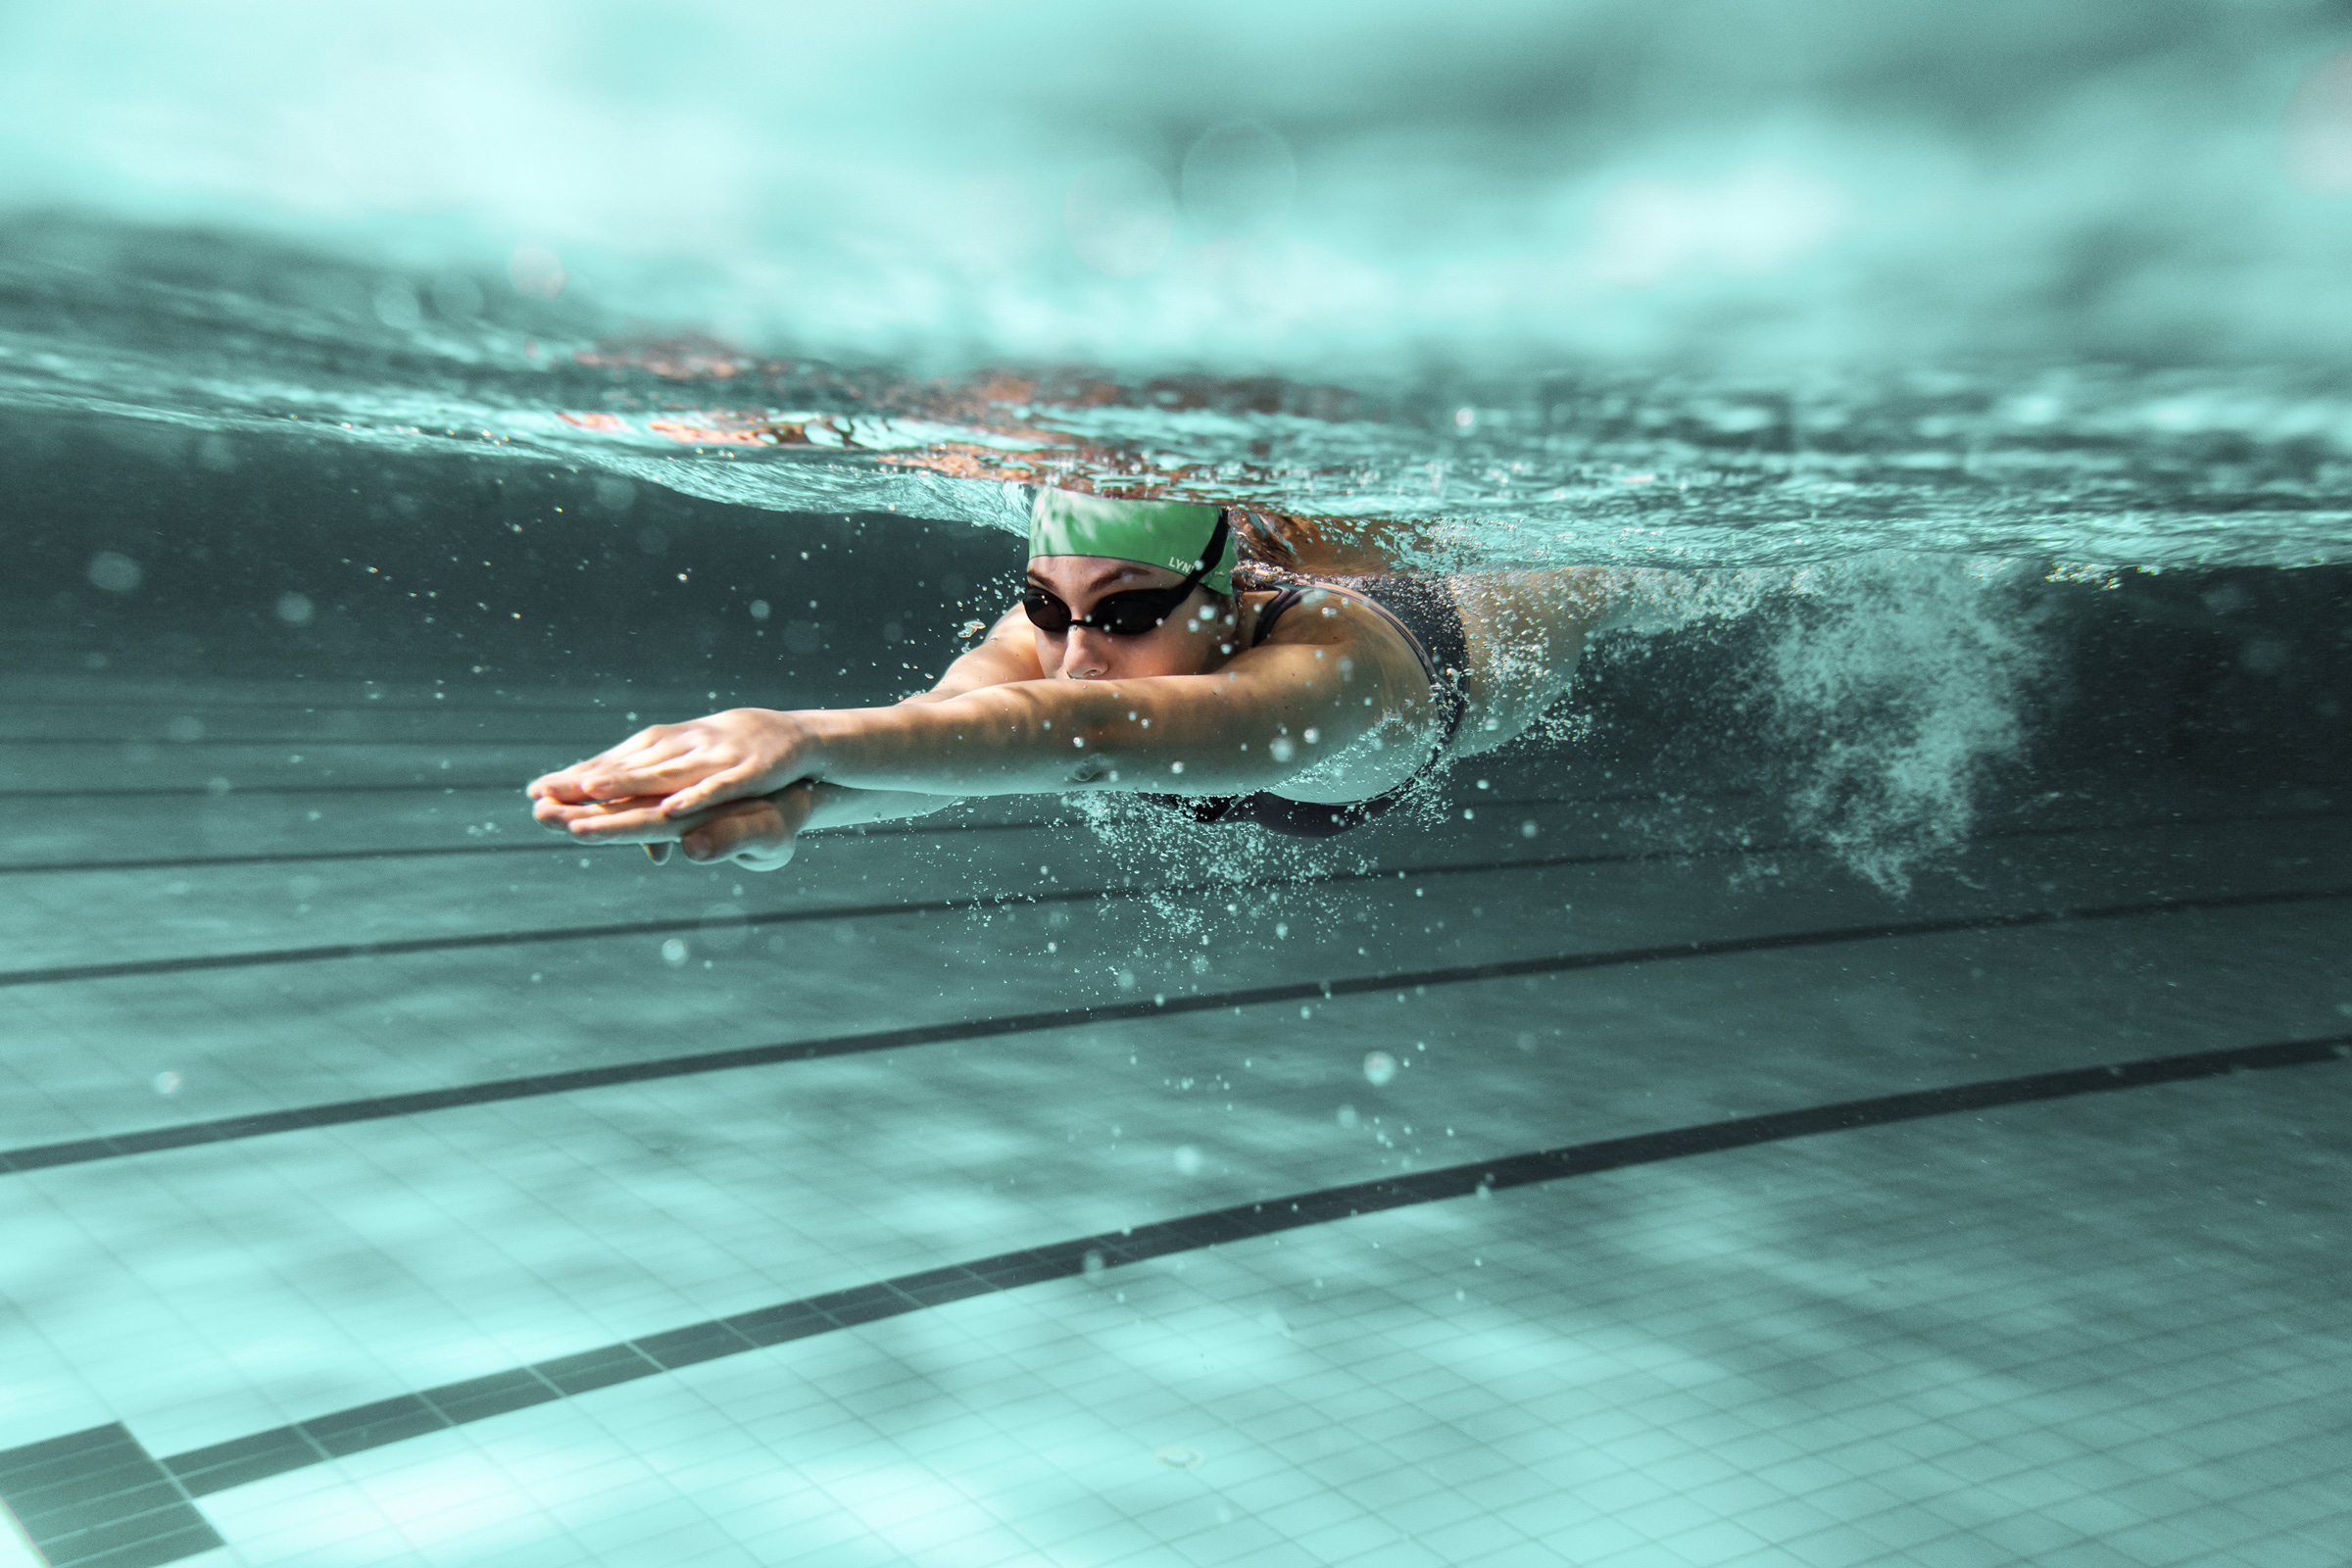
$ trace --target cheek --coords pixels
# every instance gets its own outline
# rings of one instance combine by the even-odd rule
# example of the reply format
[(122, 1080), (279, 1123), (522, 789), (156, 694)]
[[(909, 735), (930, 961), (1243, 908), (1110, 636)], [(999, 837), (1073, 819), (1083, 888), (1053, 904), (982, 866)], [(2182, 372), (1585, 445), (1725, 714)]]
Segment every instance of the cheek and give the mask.
[(1199, 673), (1203, 658), (1202, 638), (1189, 632), (1164, 627), (1151, 636), (1132, 640), (1114, 650), (1113, 655), (1119, 674), (1137, 677)]

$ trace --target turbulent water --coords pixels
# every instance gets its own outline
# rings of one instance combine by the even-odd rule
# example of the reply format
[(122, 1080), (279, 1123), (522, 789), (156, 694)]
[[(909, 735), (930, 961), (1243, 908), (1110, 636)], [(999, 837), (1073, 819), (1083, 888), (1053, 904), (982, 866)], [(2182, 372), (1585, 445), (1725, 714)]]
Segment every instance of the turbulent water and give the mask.
[(99, 412), (197, 435), (319, 431), (362, 445), (552, 459), (780, 512), (874, 507), (1005, 524), (1005, 479), (1251, 502), (1309, 514), (1414, 522), (1452, 563), (1781, 567), (1885, 550), (2044, 560), (2085, 567), (2309, 564), (2352, 558), (2352, 406), (2317, 374), (2271, 369), (2134, 369), (2096, 366), (1816, 369), (1784, 375), (1590, 366), (1528, 375), (1308, 384), (1277, 378), (999, 365), (948, 375), (760, 354), (702, 335), (629, 333), (586, 307), (533, 311), (497, 277), (388, 272), (278, 245), (51, 219), (21, 221), (0, 273), (0, 400), (20, 408)]
[(923, 6), (768, 27), (723, 7), (655, 17), (568, 8), (261, 8), (222, 27), (166, 7), (96, 20), (20, 10), (0, 34), (0, 408), (82, 410), (228, 436), (300, 424), (371, 445), (509, 450), (779, 510), (884, 506), (997, 523), (1005, 476), (1101, 484), (1421, 524), (1449, 560), (1783, 566), (1890, 549), (2124, 567), (2343, 560), (2352, 412), (2334, 371), (2352, 329), (2339, 260), (2352, 236), (2352, 84), (2326, 6), (2065, 3), (1971, 8), (1709, 0), (1678, 7), (1489, 5), (1436, 25), (1413, 8), (1194, 8), (1181, 21), (1055, 4), (982, 23)]
[(1523, 8), (1192, 7), (1179, 19), (1057, 3), (985, 21), (923, 6), (777, 20), (739, 10), (258, 8), (225, 27), (166, 8), (0, 17), (0, 412), (95, 416), (116, 444), (227, 474), (257, 439), (321, 437), (359, 449), (551, 465), (775, 513), (883, 511), (1017, 529), (1020, 481), (1194, 498), (1375, 523), (1425, 566), (1597, 565), (1636, 570), (1634, 631), (1779, 606), (1788, 629), (1763, 657), (1757, 699), (1805, 760), (1786, 782), (1797, 816), (1890, 887), (1913, 856), (1964, 836), (1984, 767), (2019, 748), (2020, 709), (2047, 662), (2009, 589), (2196, 567), (2299, 567), (2352, 561), (2352, 406), (2337, 369), (2352, 341), (2352, 78), (2339, 15), (2323, 4), (2062, 1), (1982, 7), (1706, 0), (1667, 7), (1593, 2)]

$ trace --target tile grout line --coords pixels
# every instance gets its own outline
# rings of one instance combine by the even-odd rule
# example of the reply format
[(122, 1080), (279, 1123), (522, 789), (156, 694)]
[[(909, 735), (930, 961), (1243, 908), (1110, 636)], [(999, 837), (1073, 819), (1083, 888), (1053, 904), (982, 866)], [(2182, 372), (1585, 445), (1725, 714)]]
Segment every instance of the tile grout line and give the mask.
[[(1786, 852), (1793, 846), (1776, 845), (1697, 851), (1663, 851), (1478, 861), (1235, 882), (1207, 882), (1148, 887), (1104, 886), (956, 899), (767, 910), (745, 916), (744, 925), (759, 926), (825, 919), (855, 919), (1102, 900), (1144, 899), (1235, 889), (1275, 889), (1592, 864), (1609, 864)], [(0, 971), (0, 988), (174, 973), (588, 940), (698, 930), (706, 921), (699, 915), (651, 920), (420, 938), (401, 938), (309, 947)]]
[[(183, 868), (206, 866), (433, 856), (465, 857), (542, 849), (559, 855), (605, 847), (557, 840), (552, 836), (531, 845), (458, 845), (107, 860), (0, 862), (0, 875)], [(906, 827), (884, 822), (821, 830), (831, 842), (908, 836), (944, 836), (961, 833), (1024, 830), (1086, 825), (1086, 818), (1065, 817), (998, 822), (966, 822)], [(1485, 803), (1494, 808), (1571, 807), (1630, 804), (1636, 802), (1742, 799), (1754, 792), (1671, 796), (1643, 792), (1625, 796), (1502, 798)], [(2160, 825), (2305, 819), (2341, 813), (2323, 812), (2167, 820)], [(431, 786), (385, 786), (394, 790)], [(186, 793), (210, 797), (208, 791), (198, 790)], [(264, 793), (258, 786), (241, 793)], [(373, 786), (343, 786), (364, 790)]]
[[(553, 854), (577, 854), (584, 846), (551, 840), (528, 844), (421, 846), (102, 860), (0, 862), (0, 875), (64, 874), (435, 857), (460, 858), (543, 851)], [(2205, 816), (2172, 815), (2123, 823), (2097, 822), (2011, 828), (1975, 836), (1969, 843), (1991, 843), (2013, 838), (2177, 827), (2221, 826), (2334, 820), (2352, 816), (2352, 810), (2324, 809)], [(829, 842), (883, 838), (1030, 830), (1086, 825), (1083, 818), (1047, 818), (1004, 822), (973, 822), (916, 826), (865, 824), (824, 831)], [(1753, 792), (1669, 796), (1645, 792), (1632, 795), (1571, 798), (1498, 798), (1483, 803), (1493, 808), (1591, 806), (1748, 798)], [(1746, 853), (1766, 853), (1818, 845), (1800, 844), (1737, 847)], [(1727, 850), (1680, 852), (1689, 854), (1727, 853)]]
[(35, 1563), (111, 1568), (147, 1568), (223, 1546), (224, 1543), (196, 1505), (190, 1489), (119, 1422), (0, 1451), (0, 1511), (29, 1544)]
[(484, 1376), (402, 1395), (153, 1460), (121, 1424), (0, 1452), (0, 1477), (24, 1471), (28, 1453), (67, 1448), (111, 1432), (168, 1479), (210, 1540), (143, 1563), (172, 1562), (220, 1543), (191, 1499), (489, 1417), (706, 1362), (983, 1296), (1392, 1209), (1818, 1135), (1885, 1126), (1959, 1113), (2258, 1071), (2352, 1060), (2352, 1034), (2190, 1053), (1887, 1095), (1464, 1162), (1419, 1173), (1335, 1186), (1014, 1250), (757, 1308)]
[[(583, 846), (551, 837), (528, 843), (490, 845), (458, 845), (111, 860), (0, 863), (0, 875), (54, 873), (87, 874), (105, 872), (440, 857), (457, 858), (523, 853), (574, 856), (586, 849), (604, 851), (607, 846)], [(898, 829), (854, 836), (887, 837), (1026, 830), (1077, 825), (1057, 818), (1032, 821), (951, 824), (922, 829)]]
[[(1177, 884), (1149, 889), (1107, 886), (1042, 894), (762, 911), (746, 917), (747, 925), (952, 912), (956, 909), (1190, 894), (1225, 888), (1251, 889), (1297, 888), (1410, 877), (1590, 865), (1690, 861), (1759, 855), (1817, 852), (1822, 847), (1799, 839), (1783, 842), (1465, 862), (1222, 883)], [(657, 920), (384, 940), (0, 971), (0, 988), (234, 968), (657, 934), (702, 928), (703, 915)], [(2305, 815), (2150, 820), (2128, 824), (2019, 828), (1983, 836), (1977, 843), (1995, 843), (2013, 839), (2316, 819)], [(506, 845), (459, 849), (366, 852), (288, 858), (302, 859), (384, 858), (445, 854), (578, 853), (578, 847)], [(977, 824), (847, 835), (854, 838), (976, 831), (1008, 831), (1065, 824), (1050, 821), (1037, 823)], [(138, 868), (169, 868), (182, 861), (130, 862)], [(271, 857), (239, 858), (245, 863), (271, 861)], [(48, 868), (0, 866), (0, 872)], [(118, 864), (59, 869), (114, 869)], [(2351, 814), (2324, 812), (2316, 820)]]
[(929, 1024), (639, 1060), (218, 1119), (0, 1152), (0, 1176), (205, 1145), (704, 1073), (1204, 1011), (1397, 991), (1537, 975), (1879, 940), (2043, 927), (2078, 922), (2352, 899), (2352, 886), (2138, 903), (1718, 939), (1333, 979)]

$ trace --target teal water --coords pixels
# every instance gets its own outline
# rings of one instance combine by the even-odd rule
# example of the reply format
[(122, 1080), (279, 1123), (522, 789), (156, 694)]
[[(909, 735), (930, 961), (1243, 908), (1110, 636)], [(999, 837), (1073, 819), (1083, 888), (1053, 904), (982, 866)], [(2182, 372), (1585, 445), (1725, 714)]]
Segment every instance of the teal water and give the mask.
[[(2349, 1561), (2351, 852), (2352, 685), (2352, 31), (2333, 5), (1606, 4), (781, 10), (576, 6), (0, 12), (0, 1568), (1379, 1564), (1520, 1568), (2282, 1568)], [(924, 684), (1018, 570), (1018, 485), (1046, 481), (1191, 496), (1379, 524), (1428, 569), (1606, 566), (1622, 604), (1564, 703), (1383, 823), (1321, 845), (1195, 828), (1099, 799), (1007, 798), (811, 842), (775, 876), (581, 852), (536, 834), (517, 787), (644, 724), (726, 707), (881, 704)]]
[(2352, 333), (2334, 270), (2352, 231), (2332, 15), (2320, 6), (2022, 7), (1976, 13), (1830, 4), (1478, 10), (1438, 26), (1412, 13), (1313, 8), (1109, 20), (1073, 5), (982, 20), (926, 10), (799, 21), (776, 36), (725, 9), (662, 20), (531, 9), (258, 13), (222, 27), (161, 7), (121, 39), (66, 16), (11, 18), (0, 131), (8, 223), (0, 400), (233, 432), (302, 423), (398, 449), (487, 443), (780, 510), (875, 505), (987, 521), (995, 498), (941, 471), (1115, 476), (1315, 512), (1446, 523), (1467, 558), (1779, 564), (1882, 550), (2043, 556), (2097, 564), (2301, 564), (2341, 559), (2340, 468), (2352, 427), (2332, 371)]

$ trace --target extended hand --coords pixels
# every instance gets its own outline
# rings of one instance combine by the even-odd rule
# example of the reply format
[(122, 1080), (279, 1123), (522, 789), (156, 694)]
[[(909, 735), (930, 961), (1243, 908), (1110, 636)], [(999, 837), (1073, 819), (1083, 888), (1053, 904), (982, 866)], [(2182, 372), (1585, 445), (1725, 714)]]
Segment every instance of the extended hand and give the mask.
[(794, 858), (797, 834), (811, 813), (814, 798), (808, 786), (796, 785), (763, 797), (731, 801), (699, 812), (666, 817), (642, 799), (566, 807), (544, 799), (535, 804), (535, 815), (545, 824), (567, 832), (577, 841), (598, 844), (643, 844), (656, 863), (666, 861), (674, 844), (695, 863), (729, 861), (751, 870), (769, 871), (783, 868)]
[(599, 756), (534, 780), (528, 791), (540, 821), (581, 834), (582, 824), (596, 822), (608, 830), (649, 826), (739, 799), (766, 794), (805, 775), (813, 758), (813, 739), (796, 714), (739, 708), (677, 725), (653, 725)]
[[(729, 802), (686, 819), (679, 845), (689, 859), (699, 863), (729, 861), (753, 871), (773, 871), (783, 868), (794, 858), (798, 830), (809, 814), (812, 797), (807, 786), (793, 786), (770, 796)], [(666, 857), (657, 854), (657, 861)]]

